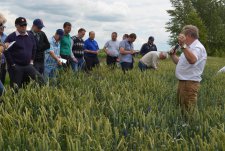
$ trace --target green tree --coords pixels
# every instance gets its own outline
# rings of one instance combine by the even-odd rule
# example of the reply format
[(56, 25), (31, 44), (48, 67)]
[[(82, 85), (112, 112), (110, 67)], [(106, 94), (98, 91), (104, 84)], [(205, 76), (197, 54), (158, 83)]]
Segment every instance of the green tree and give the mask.
[(192, 0), (193, 6), (198, 12), (199, 16), (201, 17), (207, 28), (208, 32), (208, 41), (207, 39), (208, 50), (207, 50), (209, 55), (221, 55), (224, 53), (225, 45), (225, 0)]
[(207, 45), (207, 32), (206, 27), (203, 22), (196, 10), (193, 6), (191, 1), (189, 0), (170, 0), (173, 8), (174, 8), (173, 10), (169, 10), (167, 11), (171, 18), (169, 22), (167, 22), (166, 27), (167, 31), (171, 32), (170, 33), (170, 37), (169, 44), (171, 45), (175, 45), (173, 44), (177, 43), (177, 37), (178, 35), (181, 31), (183, 27), (184, 26), (190, 24), (194, 25), (198, 27), (200, 32), (200, 39), (203, 44)]

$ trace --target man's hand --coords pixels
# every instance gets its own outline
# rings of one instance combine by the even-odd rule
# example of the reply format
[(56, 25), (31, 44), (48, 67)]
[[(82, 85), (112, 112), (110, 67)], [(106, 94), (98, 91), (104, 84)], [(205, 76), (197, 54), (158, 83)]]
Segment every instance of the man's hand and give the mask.
[(62, 63), (60, 59), (59, 57), (57, 60), (58, 65), (60, 65), (61, 67)]
[(185, 45), (186, 38), (184, 34), (179, 34), (178, 39), (179, 44), (181, 47)]
[(108, 49), (106, 53), (107, 53), (107, 55), (111, 56), (112, 55)]
[(78, 61), (75, 57), (71, 58), (73, 59), (73, 61), (77, 63)]
[(136, 51), (132, 50), (131, 49), (131, 53), (132, 55), (136, 54)]
[(7, 49), (9, 47), (10, 43), (8, 43), (8, 42), (4, 44), (4, 49)]
[(16, 64), (12, 64), (14, 65), (11, 65), (11, 69), (13, 69), (13, 71), (16, 67)]
[(99, 52), (99, 50), (95, 51), (89, 50), (84, 50), (85, 52), (94, 54), (98, 54)]
[(169, 55), (173, 56), (171, 55), (176, 55), (176, 52), (178, 51), (174, 50), (175, 48), (175, 46), (173, 47), (172, 48), (169, 52), (168, 51)]
[(0, 52), (1, 54), (4, 50), (4, 48), (1, 44), (0, 46)]

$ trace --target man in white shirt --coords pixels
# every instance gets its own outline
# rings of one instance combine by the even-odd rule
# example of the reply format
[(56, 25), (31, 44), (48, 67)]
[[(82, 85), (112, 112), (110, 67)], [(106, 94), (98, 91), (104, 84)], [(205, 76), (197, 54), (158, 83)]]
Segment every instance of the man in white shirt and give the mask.
[(207, 58), (207, 53), (204, 46), (201, 43), (198, 39), (199, 37), (199, 31), (197, 27), (192, 25), (186, 25), (182, 30), (182, 31), (178, 38), (178, 41), (181, 48), (182, 52), (181, 56), (179, 57), (174, 53), (171, 54), (171, 57), (174, 63), (177, 64), (176, 69), (176, 76), (179, 81), (177, 95), (178, 103), (182, 110), (183, 111), (190, 111), (197, 103), (197, 96), (200, 85), (200, 81), (202, 80), (201, 76), (205, 67), (206, 62)]
[(150, 51), (141, 58), (138, 65), (141, 71), (146, 71), (144, 70), (151, 69), (156, 70), (158, 67), (159, 60), (163, 60), (167, 58), (168, 58), (168, 54), (165, 52)]
[(106, 61), (107, 65), (116, 65), (117, 60), (118, 62), (119, 50), (119, 41), (117, 39), (117, 33), (115, 32), (114, 31), (111, 35), (111, 40), (107, 41), (103, 48), (105, 52), (107, 55)]

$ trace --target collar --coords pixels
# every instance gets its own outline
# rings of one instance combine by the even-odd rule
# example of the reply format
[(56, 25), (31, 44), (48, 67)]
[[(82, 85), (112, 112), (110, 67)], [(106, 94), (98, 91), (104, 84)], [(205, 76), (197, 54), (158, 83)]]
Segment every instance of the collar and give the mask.
[(79, 35), (74, 36), (80, 40), (81, 40), (83, 39), (79, 37)]
[(54, 36), (52, 36), (52, 39), (54, 43), (57, 43)]
[(52, 36), (52, 39), (55, 44), (57, 44), (61, 41), (56, 42), (58, 41), (56, 41), (54, 36)]
[(199, 42), (199, 40), (197, 38), (195, 41), (191, 43), (188, 47), (191, 48), (195, 47)]
[(64, 34), (64, 36), (69, 37), (70, 37), (70, 34)]
[(94, 38), (93, 40), (89, 38), (88, 38), (90, 41), (94, 41)]
[(19, 35), (23, 36), (27, 35), (28, 37), (28, 35), (27, 31), (24, 35), (21, 35), (17, 30), (16, 32), (16, 36), (21, 36)]
[(34, 35), (38, 34), (31, 29), (31, 31), (33, 34)]
[(131, 45), (133, 43), (131, 42), (127, 39), (124, 40), (128, 42), (127, 43)]

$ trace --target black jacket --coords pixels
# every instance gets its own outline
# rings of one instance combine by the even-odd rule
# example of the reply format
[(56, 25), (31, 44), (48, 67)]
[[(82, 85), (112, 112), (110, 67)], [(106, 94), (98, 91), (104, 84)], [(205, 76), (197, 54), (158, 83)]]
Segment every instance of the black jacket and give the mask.
[(32, 33), (34, 35), (36, 43), (37, 48), (35, 56), (34, 62), (37, 62), (44, 63), (45, 51), (50, 48), (50, 44), (46, 35), (43, 31), (39, 32), (36, 34), (34, 34), (31, 30), (30, 33)]
[(157, 48), (155, 44), (149, 45), (151, 44), (146, 43), (144, 44), (143, 45), (140, 51), (141, 55), (143, 56), (149, 52), (152, 51), (157, 51)]

